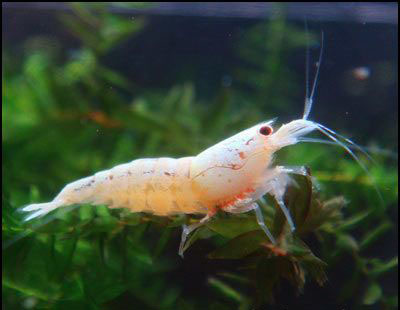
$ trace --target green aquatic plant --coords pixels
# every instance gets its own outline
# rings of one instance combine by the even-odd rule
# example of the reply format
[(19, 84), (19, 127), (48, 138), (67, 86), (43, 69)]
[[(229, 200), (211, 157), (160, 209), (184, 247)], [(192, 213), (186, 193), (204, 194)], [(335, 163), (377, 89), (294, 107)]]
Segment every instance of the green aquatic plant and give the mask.
[[(347, 158), (339, 159), (331, 146), (299, 145), (294, 153), (284, 149), (276, 159), (287, 163), (306, 163), (314, 167), (309, 175), (296, 177), (285, 193), (285, 201), (292, 213), (297, 229), (295, 233), (291, 233), (281, 212), (267, 196), (260, 202), (268, 225), (279, 243), (273, 247), (257, 224), (253, 214), (227, 215), (222, 213), (190, 237), (185, 259), (181, 260), (177, 253), (182, 223), (196, 221), (196, 217), (161, 217), (86, 205), (58, 210), (32, 224), (22, 222), (23, 215), (15, 210), (26, 203), (50, 200), (65, 183), (136, 158), (163, 156), (181, 157), (195, 154), (225, 137), (285, 110), (290, 101), (287, 90), (293, 90), (295, 78), (288, 69), (286, 55), (292, 48), (304, 46), (307, 35), (289, 25), (282, 16), (268, 23), (261, 23), (250, 29), (238, 47), (238, 55), (245, 61), (238, 66), (235, 74), (242, 84), (236, 89), (221, 88), (211, 104), (200, 101), (190, 79), (167, 90), (142, 89), (121, 74), (103, 65), (102, 58), (120, 43), (139, 34), (146, 24), (146, 20), (110, 14), (102, 3), (93, 7), (73, 3), (73, 14), (63, 14), (60, 18), (64, 26), (80, 40), (81, 46), (68, 56), (62, 54), (56, 42), (53, 49), (43, 48), (49, 40), (41, 37), (24, 42), (28, 52), (19, 62), (7, 49), (3, 51), (3, 128), (3, 212), (2, 221), (3, 243), (3, 293), (6, 307), (70, 308), (79, 309), (120, 308), (130, 304), (142, 309), (230, 309), (234, 308), (249, 309), (267, 302), (281, 302), (278, 297), (286, 283), (290, 283), (290, 294), (302, 292), (307, 296), (306, 284), (313, 281), (321, 285), (344, 265), (352, 264), (348, 276), (334, 292), (337, 303), (350, 301), (355, 305), (375, 305), (397, 308), (397, 293), (386, 289), (381, 279), (397, 270), (397, 257), (381, 257), (370, 252), (371, 248), (384, 242), (396, 225), (389, 214), (397, 200), (397, 174), (385, 158), (377, 158), (378, 164), (369, 170), (384, 197), (385, 205), (380, 205), (370, 181), (356, 164)], [(262, 112), (265, 96), (271, 94), (271, 115)], [(280, 76), (278, 85), (286, 81), (284, 91), (276, 87), (274, 76)], [(265, 37), (271, 38), (266, 48), (260, 47)]]

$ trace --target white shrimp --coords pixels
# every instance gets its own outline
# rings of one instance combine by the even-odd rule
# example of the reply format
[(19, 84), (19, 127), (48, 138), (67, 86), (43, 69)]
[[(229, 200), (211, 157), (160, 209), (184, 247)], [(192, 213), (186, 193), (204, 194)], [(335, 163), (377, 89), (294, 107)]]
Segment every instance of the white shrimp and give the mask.
[[(301, 142), (318, 142), (315, 140), (302, 137), (317, 129), (343, 148), (350, 154), (365, 168), (349, 147), (360, 148), (349, 140), (322, 125), (307, 119), (310, 113), (319, 69), (319, 65), (310, 97), (306, 96), (303, 118), (282, 125), (278, 130), (274, 131), (272, 121), (263, 122), (239, 133), (207, 149), (196, 156), (177, 159), (172, 158), (140, 159), (106, 170), (68, 184), (51, 202), (27, 205), (22, 211), (35, 211), (26, 220), (42, 216), (59, 207), (75, 204), (90, 203), (95, 205), (105, 204), (112, 208), (127, 208), (133, 212), (149, 212), (156, 215), (187, 214), (206, 214), (199, 222), (188, 226), (184, 225), (178, 254), (183, 255), (186, 238), (191, 232), (211, 219), (218, 209), (232, 213), (240, 213), (254, 210), (258, 223), (271, 242), (275, 244), (275, 240), (265, 224), (257, 200), (267, 193), (273, 196), (283, 212), (292, 231), (296, 230), (295, 225), (282, 199), (290, 179), (290, 174), (306, 175), (306, 169), (302, 167), (272, 166), (274, 153), (284, 147)], [(322, 47), (321, 50), (319, 64), (322, 56)]]

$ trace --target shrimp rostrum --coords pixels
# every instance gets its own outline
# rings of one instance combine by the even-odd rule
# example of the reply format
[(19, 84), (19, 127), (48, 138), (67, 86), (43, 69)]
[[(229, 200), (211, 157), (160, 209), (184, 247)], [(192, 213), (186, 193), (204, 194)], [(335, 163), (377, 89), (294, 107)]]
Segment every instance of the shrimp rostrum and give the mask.
[(316, 129), (331, 139), (333, 143), (342, 147), (362, 165), (350, 148), (357, 147), (352, 141), (341, 136), (325, 126), (307, 119), (312, 105), (312, 97), (316, 83), (315, 79), (311, 97), (306, 99), (303, 117), (282, 125), (275, 131), (273, 120), (256, 125), (214, 145), (195, 156), (176, 159), (170, 158), (140, 159), (105, 170), (66, 185), (62, 190), (51, 202), (27, 205), (22, 210), (32, 212), (26, 219), (30, 220), (44, 215), (57, 208), (75, 204), (107, 205), (111, 208), (126, 208), (133, 212), (147, 212), (162, 216), (177, 214), (202, 214), (206, 215), (198, 222), (188, 226), (184, 225), (179, 249), (179, 253), (182, 257), (187, 237), (192, 231), (209, 221), (219, 210), (231, 213), (241, 213), (254, 210), (258, 223), (271, 242), (275, 244), (275, 239), (265, 224), (257, 200), (267, 193), (272, 195), (283, 212), (292, 231), (296, 230), (295, 225), (285, 204), (283, 198), (291, 174), (306, 175), (306, 169), (302, 167), (273, 166), (274, 153), (282, 148), (301, 142), (320, 142), (327, 141), (304, 137)]

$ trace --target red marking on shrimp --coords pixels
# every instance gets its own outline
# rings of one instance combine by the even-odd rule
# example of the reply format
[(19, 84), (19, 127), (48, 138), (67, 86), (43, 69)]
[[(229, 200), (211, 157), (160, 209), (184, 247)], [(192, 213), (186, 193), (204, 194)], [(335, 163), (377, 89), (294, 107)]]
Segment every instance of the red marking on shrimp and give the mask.
[(229, 168), (233, 169), (234, 170), (238, 170), (242, 168), (242, 166), (237, 164), (229, 164)]
[(243, 159), (247, 158), (246, 157), (245, 153), (244, 152), (240, 152), (238, 153), (240, 158)]
[(193, 179), (197, 178), (199, 176), (205, 176), (205, 174), (208, 170), (216, 168), (225, 168), (235, 170), (239, 170), (243, 167), (245, 163), (241, 165), (237, 164), (228, 164), (227, 166), (221, 165), (216, 165), (208, 168), (203, 171), (199, 172), (198, 174), (193, 177)]
[(253, 139), (255, 138), (252, 138), (250, 139), (244, 144), (249, 145), (250, 142), (255, 140)]
[(237, 201), (242, 200), (248, 197), (250, 193), (252, 193), (256, 191), (252, 188), (250, 187), (248, 188), (247, 188), (243, 191), (237, 195), (236, 194), (233, 198), (226, 200), (221, 204), (220, 203), (220, 208), (223, 209), (233, 206)]

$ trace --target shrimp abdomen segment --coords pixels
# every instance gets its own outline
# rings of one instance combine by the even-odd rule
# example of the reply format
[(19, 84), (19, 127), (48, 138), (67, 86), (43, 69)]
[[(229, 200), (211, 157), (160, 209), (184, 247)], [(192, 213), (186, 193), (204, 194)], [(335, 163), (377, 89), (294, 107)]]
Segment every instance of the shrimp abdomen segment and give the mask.
[(113, 208), (127, 208), (134, 212), (148, 212), (158, 215), (166, 215), (180, 213), (207, 213), (207, 208), (200, 203), (198, 195), (193, 190), (189, 176), (189, 169), (191, 157), (177, 159), (169, 158), (145, 159), (135, 160), (129, 163), (117, 166), (109, 170), (95, 174), (94, 179), (96, 185), (93, 194), (91, 203), (98, 204), (106, 204)]

